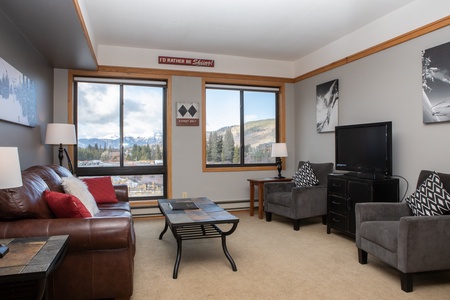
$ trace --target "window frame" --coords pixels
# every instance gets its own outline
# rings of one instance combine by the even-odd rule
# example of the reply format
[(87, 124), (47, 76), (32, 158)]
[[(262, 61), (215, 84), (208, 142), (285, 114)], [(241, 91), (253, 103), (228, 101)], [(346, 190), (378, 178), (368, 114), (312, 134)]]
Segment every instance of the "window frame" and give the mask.
[[(277, 128), (276, 137), (276, 142), (285, 142), (286, 138), (285, 113), (285, 85), (283, 82), (261, 81), (239, 80), (232, 80), (212, 78), (203, 78), (202, 83), (202, 162), (202, 168), (203, 172), (213, 172), (248, 171), (275, 170), (276, 168), (276, 163), (251, 164), (227, 165), (212, 166), (207, 164), (206, 156), (207, 154), (206, 106), (206, 93), (207, 85), (239, 86), (243, 87), (247, 86), (249, 87), (248, 91), (252, 91), (251, 87), (266, 88), (278, 88), (278, 95), (276, 111), (276, 124)], [(283, 160), (283, 169), (285, 168)]]
[[(73, 122), (78, 128), (77, 82), (106, 83), (111, 83), (120, 85), (120, 89), (122, 92), (125, 85), (155, 86), (163, 89), (163, 110), (162, 115), (163, 137), (163, 165), (139, 166), (126, 166), (123, 157), (124, 150), (122, 145), (120, 151), (121, 155), (120, 166), (108, 167), (78, 167), (77, 145), (73, 147), (74, 166), (75, 174), (80, 177), (95, 176), (112, 176), (121, 175), (125, 176), (136, 175), (162, 175), (164, 184), (163, 195), (159, 196), (130, 197), (130, 201), (144, 201), (153, 200), (161, 198), (169, 198), (171, 193), (170, 188), (169, 175), (170, 165), (168, 157), (170, 152), (168, 147), (170, 134), (168, 125), (171, 118), (168, 113), (170, 110), (170, 91), (168, 78), (130, 78), (122, 77), (118, 78), (109, 76), (89, 75), (72, 75), (71, 79), (73, 94)], [(123, 109), (124, 105), (123, 93), (121, 92), (119, 104), (121, 108), (120, 117), (120, 129), (121, 139), (123, 139)], [(150, 83), (164, 82), (164, 85)], [(87, 80), (78, 80), (80, 78)]]

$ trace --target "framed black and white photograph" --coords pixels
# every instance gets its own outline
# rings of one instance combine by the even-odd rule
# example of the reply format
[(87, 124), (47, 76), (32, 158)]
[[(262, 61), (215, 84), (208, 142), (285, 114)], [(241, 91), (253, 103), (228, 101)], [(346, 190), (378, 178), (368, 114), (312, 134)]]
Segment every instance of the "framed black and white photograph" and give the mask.
[(10, 122), (32, 127), (36, 127), (36, 92), (35, 83), (30, 79), (1, 58), (0, 59), (0, 119)]
[(339, 83), (337, 79), (316, 86), (316, 109), (317, 113), (316, 124), (317, 132), (321, 133), (324, 132), (333, 132), (338, 124), (338, 110), (339, 88)]
[(423, 118), (423, 123), (427, 123), (446, 122), (450, 121), (450, 42), (431, 48), (422, 51), (422, 96)]

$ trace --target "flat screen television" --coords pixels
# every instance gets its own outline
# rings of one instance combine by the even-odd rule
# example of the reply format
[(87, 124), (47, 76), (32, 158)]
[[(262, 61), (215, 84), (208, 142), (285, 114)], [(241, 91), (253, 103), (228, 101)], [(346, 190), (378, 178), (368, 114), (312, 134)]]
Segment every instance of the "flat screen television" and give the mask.
[(392, 122), (387, 122), (372, 123), (338, 126), (335, 127), (335, 160), (336, 170), (340, 170), (352, 172), (351, 174), (357, 175), (361, 177), (376, 178), (384, 178), (392, 176)]

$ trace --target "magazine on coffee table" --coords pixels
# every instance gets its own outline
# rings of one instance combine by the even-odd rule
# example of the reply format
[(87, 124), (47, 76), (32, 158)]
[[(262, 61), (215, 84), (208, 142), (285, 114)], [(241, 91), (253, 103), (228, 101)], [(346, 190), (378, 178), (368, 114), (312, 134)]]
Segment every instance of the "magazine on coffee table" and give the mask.
[(169, 203), (169, 207), (173, 210), (185, 210), (198, 209), (198, 206), (193, 202), (189, 201), (187, 202), (177, 202)]

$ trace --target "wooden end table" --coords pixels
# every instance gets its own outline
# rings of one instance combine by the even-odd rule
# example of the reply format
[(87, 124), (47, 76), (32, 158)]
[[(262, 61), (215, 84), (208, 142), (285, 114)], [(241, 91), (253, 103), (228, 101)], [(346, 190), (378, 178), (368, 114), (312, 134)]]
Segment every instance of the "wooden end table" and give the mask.
[(61, 235), (57, 236), (32, 237), (22, 238), (0, 239), (0, 243), (9, 246), (9, 252), (4, 257), (0, 259), (0, 298), (3, 299), (31, 299), (42, 299), (45, 295), (47, 284), (47, 278), (56, 268), (62, 260), (67, 250), (68, 235)]
[(287, 182), (292, 181), (292, 178), (291, 178), (266, 177), (268, 178), (264, 178), (248, 179), (250, 183), (250, 216), (254, 216), (254, 188), (256, 184), (258, 188), (258, 215), (259, 219), (263, 219), (263, 207), (264, 187), (264, 183), (269, 182)]

